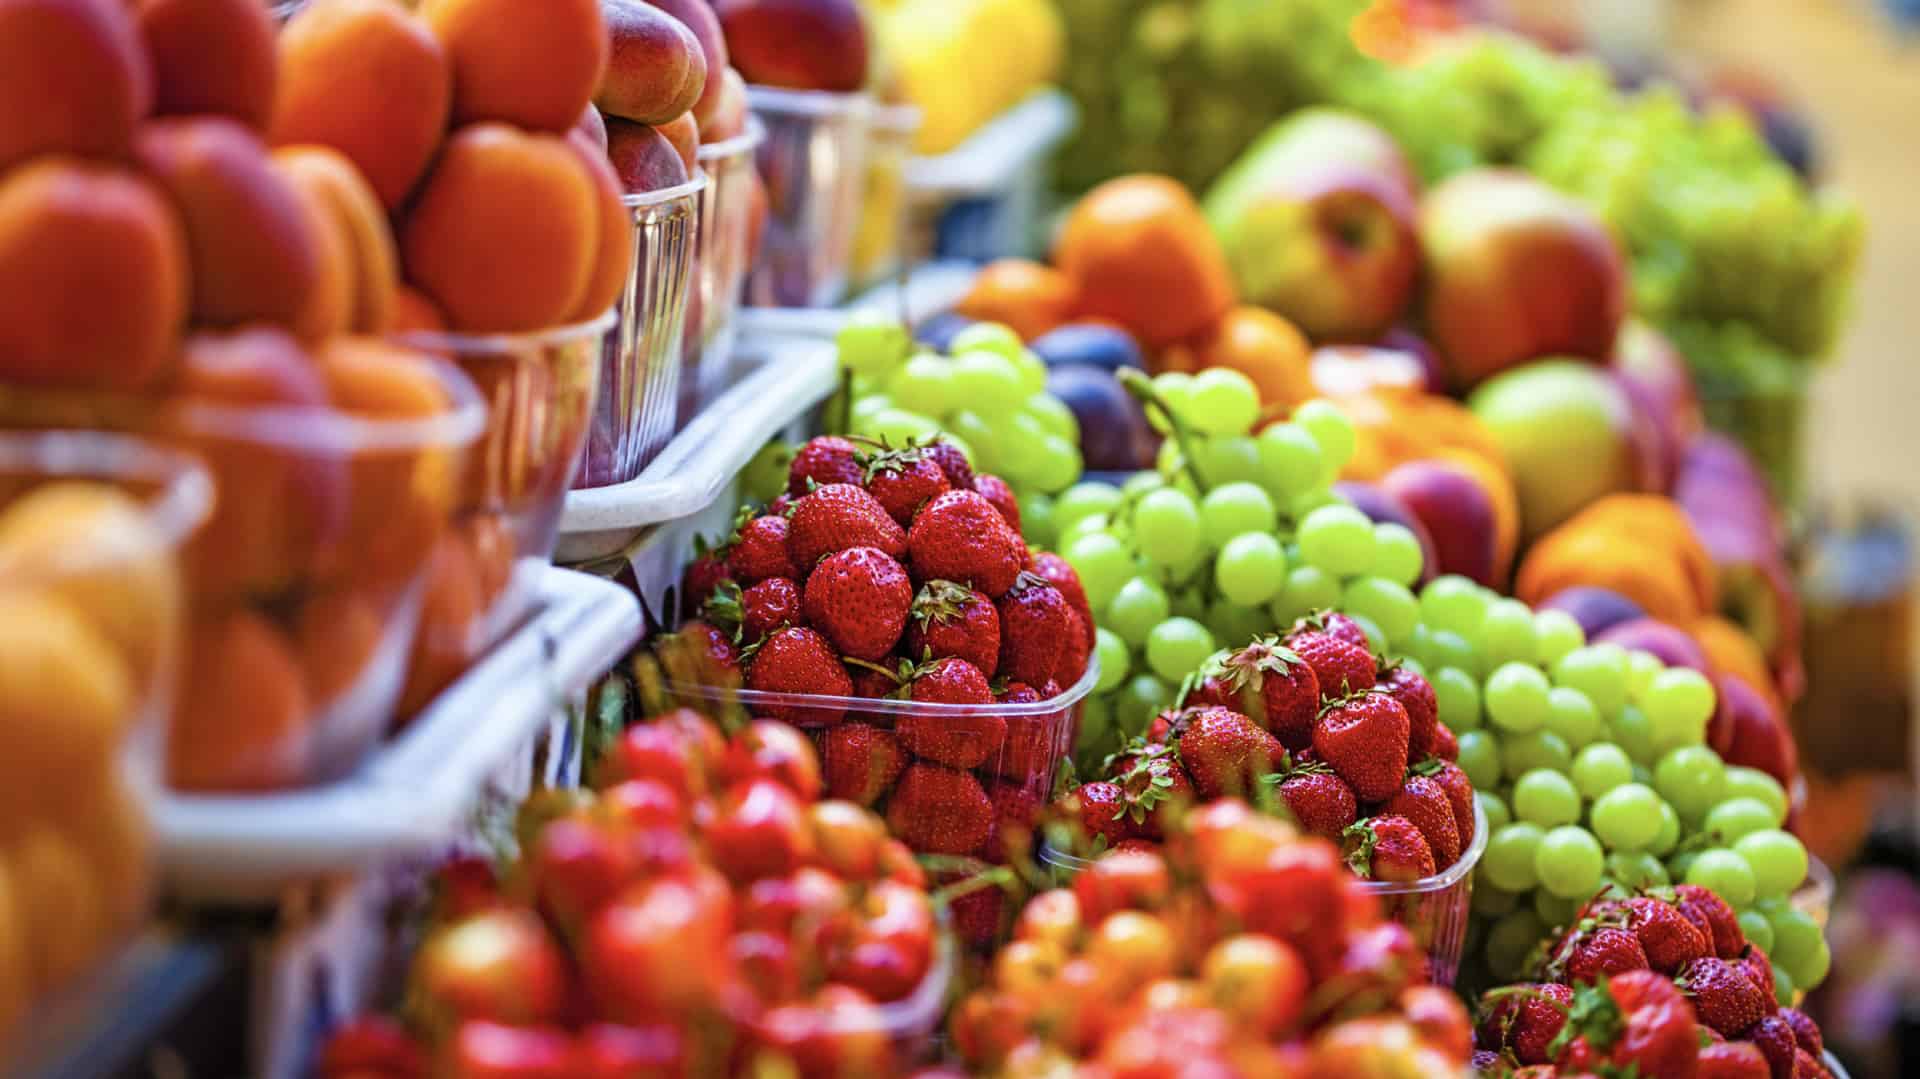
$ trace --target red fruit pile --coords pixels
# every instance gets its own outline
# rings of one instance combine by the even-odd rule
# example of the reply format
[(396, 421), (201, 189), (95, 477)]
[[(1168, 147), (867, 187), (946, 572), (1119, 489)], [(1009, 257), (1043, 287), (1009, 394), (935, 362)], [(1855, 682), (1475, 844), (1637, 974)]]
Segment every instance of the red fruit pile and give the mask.
[(603, 765), (599, 792), (544, 792), (522, 809), (519, 862), (499, 874), (484, 861), (457, 862), (443, 873), (438, 912), (410, 972), (413, 1030), (376, 1018), (350, 1024), (327, 1047), (320, 1072), (329, 1079), (444, 1075), (552, 1077), (733, 1074), (747, 1061), (783, 1060), (799, 1077), (895, 1075), (899, 1018), (885, 1007), (926, 992), (941, 975), (935, 914), (920, 866), (873, 812), (840, 800), (822, 800), (822, 768), (807, 737), (785, 724), (756, 720), (726, 739), (699, 714), (683, 709), (627, 731)]
[(1424, 984), (1426, 960), (1404, 927), (1382, 919), (1379, 903), (1344, 870), (1339, 850), (1235, 799), (1222, 799), (1185, 816), (1161, 852), (1128, 850), (1112, 853), (1079, 875), (1072, 886), (1034, 896), (1018, 916), (1013, 940), (995, 957), (987, 984), (959, 1003), (951, 1023), (951, 1043), (973, 1074), (1268, 1076), (1458, 1075), (1469, 1058), (1472, 1034), (1464, 1007), (1448, 990)]
[(1525, 1067), (1541, 1079), (1562, 1075), (1633, 1071), (1646, 1079), (1829, 1079), (1819, 1028), (1803, 1011), (1778, 1006), (1771, 965), (1764, 951), (1745, 939), (1732, 908), (1711, 891), (1690, 884), (1629, 897), (1604, 896), (1588, 904), (1543, 960), (1538, 983), (1495, 990), (1485, 996), (1476, 1035), (1475, 1068), (1489, 1074)]

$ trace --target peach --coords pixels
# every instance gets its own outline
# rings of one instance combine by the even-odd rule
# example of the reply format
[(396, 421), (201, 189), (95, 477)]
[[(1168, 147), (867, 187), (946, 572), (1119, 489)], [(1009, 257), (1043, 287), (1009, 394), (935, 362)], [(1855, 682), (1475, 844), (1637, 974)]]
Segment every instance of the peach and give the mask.
[(309, 699), (320, 707), (327, 707), (353, 689), (373, 660), (385, 629), (379, 612), (367, 597), (352, 589), (341, 589), (314, 595), (302, 607), (294, 628)]
[(352, 332), (371, 333), (384, 332), (392, 321), (398, 275), (398, 255), (393, 235), (376, 194), (349, 159), (329, 147), (301, 146), (276, 150), (272, 157), (279, 170), (322, 207), (329, 230), (336, 232), (345, 248), (351, 284), (344, 328)]
[(275, 27), (267, 5), (259, 0), (137, 0), (134, 10), (153, 70), (155, 114), (164, 115), (220, 114), (237, 120), (264, 133), (272, 117), (277, 69)]
[(598, 148), (604, 154), (607, 144), (607, 131), (604, 118), (596, 106), (589, 104), (583, 111), (573, 129), (587, 136)]
[(35, 984), (47, 990), (63, 986), (87, 970), (109, 945), (113, 931), (101, 885), (74, 842), (53, 822), (43, 821), (29, 827), (7, 856), (13, 878), (17, 882)]
[(94, 773), (109, 761), (139, 703), (137, 686), (120, 650), (71, 604), (51, 594), (20, 588), (0, 592), (0, 736), (7, 748), (0, 770), (0, 819), (11, 820), (39, 812), (64, 793), (67, 781)]
[(609, 34), (599, 0), (543, 0), (535, 5), (519, 0), (425, 0), (420, 9), (423, 18), (446, 48), (453, 69), (453, 117), (456, 124), (498, 120), (535, 130), (563, 132), (572, 126), (598, 86), (609, 61)]
[(101, 157), (123, 157), (131, 146), (137, 126), (153, 105), (153, 75), (137, 27), (120, 0), (0, 0), (0, 172), (37, 154), (70, 153)]
[(595, 147), (588, 136), (576, 132), (569, 135), (568, 142), (577, 152), (595, 186), (600, 226), (600, 237), (592, 273), (583, 300), (574, 313), (574, 321), (582, 321), (596, 317), (611, 308), (622, 295), (633, 263), (634, 217), (624, 204), (619, 179), (604, 152)]
[(685, 22), (645, 0), (605, 0), (604, 9), (611, 46), (608, 63), (593, 99), (605, 115), (648, 124), (663, 124), (690, 110), (702, 98), (707, 82), (707, 55), (700, 40)]
[(713, 6), (724, 31), (732, 63), (750, 83), (797, 89), (849, 92), (861, 89), (869, 75), (869, 47), (866, 27), (856, 0), (714, 0)]
[(721, 86), (712, 102), (703, 101), (695, 111), (702, 141), (706, 143), (719, 142), (739, 136), (746, 131), (749, 109), (745, 82), (737, 70), (730, 67), (722, 75)]
[(705, 65), (705, 76), (700, 96), (692, 108), (699, 125), (705, 127), (723, 94), (725, 73), (732, 68), (724, 32), (709, 0), (649, 0), (655, 6), (686, 26), (700, 43)]
[(251, 610), (241, 609), (196, 620), (168, 749), (168, 781), (178, 789), (200, 791), (254, 791), (280, 789), (300, 784), (308, 774), (312, 732), (303, 675), (287, 637), (273, 623)]
[(270, 136), (275, 145), (313, 143), (334, 147), (354, 162), (388, 210), (397, 209), (427, 169), (446, 127), (452, 97), (452, 75), (446, 51), (422, 21), (391, 0), (314, 0), (283, 27), (279, 35), (280, 69)]
[(631, 195), (666, 189), (687, 182), (690, 176), (679, 151), (665, 135), (651, 126), (610, 118), (607, 122), (608, 136), (608, 155), (623, 190)]
[(697, 154), (701, 139), (698, 124), (692, 112), (688, 112), (669, 122), (655, 126), (655, 130), (668, 140), (679, 155), (687, 173), (691, 177), (698, 168)]
[(24, 165), (0, 180), (0, 377), (12, 382), (137, 389), (156, 380), (164, 371), (186, 322), (189, 292), (187, 239), (175, 214), (159, 192), (140, 177), (110, 167), (55, 158)]

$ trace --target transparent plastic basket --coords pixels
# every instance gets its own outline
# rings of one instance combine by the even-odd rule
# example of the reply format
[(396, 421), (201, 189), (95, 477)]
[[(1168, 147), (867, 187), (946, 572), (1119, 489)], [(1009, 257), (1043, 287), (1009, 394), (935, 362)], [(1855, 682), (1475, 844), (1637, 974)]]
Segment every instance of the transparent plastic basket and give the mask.
[(896, 275), (903, 266), (918, 261), (928, 250), (908, 251), (906, 174), (915, 139), (921, 123), (921, 111), (913, 106), (893, 105), (872, 110), (861, 211), (849, 263), (849, 275), (852, 287), (859, 290)]
[(776, 307), (826, 307), (839, 302), (847, 292), (849, 263), (866, 183), (865, 168), (872, 102), (866, 94), (845, 94), (749, 86), (749, 106), (766, 133), (755, 157), (767, 194), (768, 216), (758, 258), (745, 280), (745, 303)]
[(737, 137), (699, 147), (698, 160), (709, 181), (700, 198), (699, 233), (692, 288), (688, 301), (676, 431), (690, 423), (698, 411), (722, 392), (735, 338), (742, 285), (747, 271), (755, 214), (761, 205), (754, 189), (759, 182), (755, 168), (755, 153), (765, 135), (758, 121), (749, 116), (748, 129)]

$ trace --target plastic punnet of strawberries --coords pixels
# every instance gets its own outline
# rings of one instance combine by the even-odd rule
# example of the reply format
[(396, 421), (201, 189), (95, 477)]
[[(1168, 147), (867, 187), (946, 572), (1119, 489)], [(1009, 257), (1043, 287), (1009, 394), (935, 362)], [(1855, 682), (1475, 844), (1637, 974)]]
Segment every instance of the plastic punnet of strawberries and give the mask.
[(1073, 732), (1070, 728), (1089, 683), (1093, 619), (1076, 572), (1058, 555), (1032, 552), (1021, 539), (1017, 505), (1004, 481), (973, 472), (957, 449), (945, 441), (894, 448), (823, 435), (804, 444), (791, 463), (788, 490), (762, 512), (743, 514), (731, 538), (690, 565), (682, 587), (698, 614), (679, 631), (702, 655), (703, 681), (717, 687), (745, 686), (739, 700), (757, 715), (792, 722), (816, 734), (832, 794), (884, 812), (894, 833), (919, 852), (998, 857), (999, 823), (1017, 813), (1029, 833)]
[(1041, 893), (1028, 902), (1017, 918), (1013, 939), (994, 959), (988, 983), (960, 1003), (951, 1021), (952, 1045), (975, 1074), (1108, 1076), (1155, 1075), (1339, 1076), (1459, 1074), (1469, 1058), (1471, 1033), (1465, 1007), (1449, 991), (1424, 984), (1426, 960), (1405, 927), (1383, 919), (1378, 901), (1345, 868), (1338, 848), (1231, 797), (1197, 808), (1180, 820), (1163, 849), (1117, 851), (1081, 872), (1070, 887)]
[(822, 795), (821, 766), (807, 737), (783, 723), (755, 720), (727, 738), (703, 716), (683, 708), (628, 730), (602, 763), (599, 792), (544, 792), (524, 805), (518, 825), (521, 855), (502, 870), (478, 859), (457, 861), (441, 872), (433, 919), (412, 965), (405, 1022), (371, 1016), (344, 1027), (325, 1049), (320, 1073), (328, 1079), (412, 1079), (429, 1075), (553, 1077), (758, 1074), (760, 1066), (807, 1078), (885, 1076), (911, 1061), (937, 1024), (951, 962), (919, 863), (870, 810)]
[(1539, 960), (1537, 982), (1492, 990), (1483, 997), (1476, 1033), (1475, 1069), (1485, 1074), (1521, 1073), (1531, 1077), (1634, 1074), (1645, 1079), (1829, 1079), (1820, 1028), (1802, 1011), (1777, 1004), (1773, 969), (1765, 952), (1745, 938), (1733, 909), (1713, 891), (1684, 884), (1631, 896), (1605, 896), (1593, 900)]

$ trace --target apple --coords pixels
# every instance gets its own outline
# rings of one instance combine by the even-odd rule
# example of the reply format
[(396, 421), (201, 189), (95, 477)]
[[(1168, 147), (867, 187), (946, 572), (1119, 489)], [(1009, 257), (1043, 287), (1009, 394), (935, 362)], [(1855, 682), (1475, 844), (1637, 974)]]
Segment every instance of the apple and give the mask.
[(1481, 484), (1462, 468), (1444, 461), (1424, 460), (1401, 464), (1382, 477), (1379, 487), (1418, 517), (1433, 547), (1433, 568), (1437, 574), (1459, 574), (1491, 588), (1500, 573), (1498, 518), (1493, 502)]
[(1712, 670), (1711, 662), (1693, 637), (1672, 624), (1649, 617), (1643, 617), (1622, 622), (1610, 627), (1593, 639), (1598, 643), (1613, 643), (1630, 650), (1641, 650), (1652, 654), (1668, 667), (1685, 667), (1708, 675)]
[(1499, 443), (1514, 478), (1524, 540), (1536, 538), (1604, 494), (1640, 489), (1640, 464), (1630, 437), (1633, 409), (1624, 391), (1604, 370), (1579, 361), (1555, 359), (1508, 370), (1479, 386), (1468, 399), (1469, 408)]
[(1538, 610), (1557, 610), (1569, 614), (1579, 623), (1587, 640), (1594, 640), (1611, 627), (1645, 617), (1645, 611), (1634, 601), (1610, 589), (1588, 586), (1575, 586), (1556, 592), (1539, 605)]
[(1207, 218), (1220, 240), (1243, 297), (1287, 317), (1316, 341), (1367, 341), (1393, 325), (1409, 302), (1420, 266), (1416, 218), (1417, 185), (1412, 169), (1391, 136), (1365, 119), (1335, 109), (1316, 108), (1299, 111), (1261, 137), (1216, 183), (1205, 199)]
[(732, 62), (749, 83), (790, 89), (850, 92), (863, 88), (869, 73), (869, 36), (857, 0), (713, 0), (713, 7), (723, 29)]
[(1425, 256), (1426, 286), (1423, 310), (1425, 328), (1447, 365), (1450, 379), (1457, 388), (1468, 389), (1509, 368), (1549, 355), (1603, 362), (1611, 355), (1627, 304), (1626, 266), (1620, 247), (1606, 225), (1582, 204), (1519, 171), (1481, 168), (1458, 174), (1428, 193), (1419, 213), (1419, 237)]
[(1334, 491), (1376, 523), (1395, 523), (1407, 528), (1414, 535), (1422, 550), (1422, 572), (1416, 586), (1423, 584), (1437, 574), (1440, 561), (1433, 537), (1422, 519), (1405, 501), (1381, 484), (1347, 481), (1334, 484)]
[(1655, 405), (1662, 426), (1675, 451), (1686, 446), (1705, 427), (1692, 374), (1685, 358), (1666, 335), (1638, 318), (1628, 320), (1620, 330), (1611, 359), (1611, 366), (1623, 380), (1641, 388), (1649, 402)]

